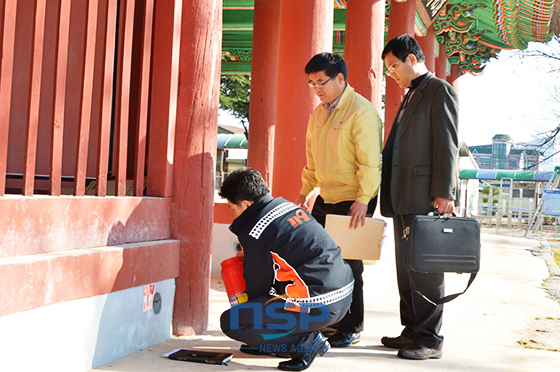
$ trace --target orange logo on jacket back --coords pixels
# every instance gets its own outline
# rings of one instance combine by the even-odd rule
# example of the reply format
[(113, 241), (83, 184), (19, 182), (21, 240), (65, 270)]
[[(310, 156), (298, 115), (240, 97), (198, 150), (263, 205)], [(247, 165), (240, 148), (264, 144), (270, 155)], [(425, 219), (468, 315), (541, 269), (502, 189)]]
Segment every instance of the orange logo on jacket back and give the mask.
[(277, 254), (272, 252), (271, 252), (272, 257), (274, 261), (274, 265), (275, 281), (279, 282), (288, 283), (285, 288), (285, 292), (289, 297), (294, 298), (309, 298), (309, 292), (307, 287), (303, 280), (299, 276), (295, 270), (283, 259)]
[(289, 221), (294, 228), (295, 228), (300, 225), (304, 222), (310, 220), (310, 218), (307, 213), (305, 213), (302, 209), (298, 209), (296, 212), (295, 216), (291, 217), (286, 221)]

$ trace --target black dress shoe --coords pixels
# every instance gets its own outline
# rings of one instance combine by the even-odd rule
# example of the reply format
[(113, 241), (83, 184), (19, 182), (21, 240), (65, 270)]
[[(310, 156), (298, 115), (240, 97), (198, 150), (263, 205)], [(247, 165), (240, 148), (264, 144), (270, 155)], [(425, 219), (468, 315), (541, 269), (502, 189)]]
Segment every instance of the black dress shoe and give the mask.
[(347, 347), (351, 345), (355, 344), (359, 342), (361, 338), (360, 333), (351, 333), (341, 332), (337, 332), (328, 339), (329, 344), (333, 347)]
[(413, 341), (403, 336), (399, 336), (397, 337), (382, 337), (381, 341), (384, 346), (395, 349), (401, 349), (405, 347), (409, 346), (413, 344)]
[(417, 360), (434, 359), (438, 359), (442, 357), (442, 350), (428, 348), (415, 342), (410, 345), (400, 349), (397, 355), (402, 358), (407, 359)]
[(303, 356), (294, 357), (288, 361), (280, 362), (278, 366), (279, 369), (289, 371), (301, 371), (309, 368), (318, 353), (321, 356), (325, 354), (328, 350), (330, 346), (328, 342), (322, 334), (319, 331), (318, 334), (311, 344), (307, 346), (305, 352)]
[[(273, 345), (251, 346), (244, 344), (240, 346), (240, 351), (244, 353), (252, 355), (265, 356), (270, 356), (284, 358), (289, 358), (290, 356), (288, 352), (282, 353), (282, 349), (275, 351)], [(279, 345), (280, 347), (283, 345)]]

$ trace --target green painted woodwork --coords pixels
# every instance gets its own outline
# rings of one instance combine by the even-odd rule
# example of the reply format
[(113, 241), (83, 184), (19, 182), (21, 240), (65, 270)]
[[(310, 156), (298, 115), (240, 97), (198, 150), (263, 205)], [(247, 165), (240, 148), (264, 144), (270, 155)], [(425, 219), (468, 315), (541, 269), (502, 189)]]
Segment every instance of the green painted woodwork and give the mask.
[(222, 62), (221, 66), (222, 66), (221, 74), (250, 74), (251, 72), (251, 64), (249, 63), (240, 63)]
[(334, 13), (333, 30), (337, 31), (341, 30), (345, 30), (346, 13), (346, 9), (334, 9)]
[[(443, 44), (449, 63), (458, 65), (460, 74), (466, 73), (481, 74), (488, 60), (504, 49), (525, 49), (530, 41), (545, 42), (550, 40), (550, 34), (558, 31), (556, 26), (551, 30), (552, 20), (560, 17), (560, 15), (554, 12), (555, 0), (449, 0), (432, 24), (438, 43)], [(223, 0), (222, 73), (250, 73), (254, 0)], [(334, 8), (333, 27), (333, 52), (344, 54), (346, 9), (339, 9), (351, 1), (360, 0), (334, 0), (333, 4)], [(417, 28), (425, 34), (426, 26), (417, 12), (416, 19)], [(390, 11), (390, 1), (386, 1), (386, 21)]]
[(254, 6), (254, 0), (223, 0), (223, 8), (224, 10), (237, 9), (248, 9), (253, 10)]
[(498, 170), (496, 174), (497, 179), (500, 179), (509, 178), (513, 179), (515, 176), (516, 171), (512, 170)]
[(532, 180), (534, 176), (534, 171), (517, 171), (515, 175), (515, 179), (520, 180)]
[[(516, 170), (506, 170), (484, 169), (460, 169), (459, 174), (459, 179), (473, 179), (492, 180), (511, 179), (514, 181), (543, 181), (541, 182), (549, 181), (554, 172), (526, 171)], [(556, 168), (555, 172), (557, 172)]]
[(474, 170), (466, 169), (468, 170), (462, 169), (460, 171), (459, 178), (464, 179), (475, 179), (477, 178), (478, 170)]

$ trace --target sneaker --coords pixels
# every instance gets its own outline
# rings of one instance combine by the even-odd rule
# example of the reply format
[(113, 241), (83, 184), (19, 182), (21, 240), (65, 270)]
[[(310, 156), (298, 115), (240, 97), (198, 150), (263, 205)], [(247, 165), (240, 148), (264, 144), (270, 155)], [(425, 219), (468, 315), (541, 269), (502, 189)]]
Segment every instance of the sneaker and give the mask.
[(359, 342), (361, 338), (360, 333), (351, 333), (341, 332), (337, 332), (328, 339), (329, 344), (333, 347), (347, 347), (351, 345), (355, 344)]
[(415, 342), (411, 345), (403, 348), (399, 350), (397, 355), (402, 358), (407, 359), (417, 360), (434, 359), (438, 359), (442, 357), (442, 350), (428, 348)]

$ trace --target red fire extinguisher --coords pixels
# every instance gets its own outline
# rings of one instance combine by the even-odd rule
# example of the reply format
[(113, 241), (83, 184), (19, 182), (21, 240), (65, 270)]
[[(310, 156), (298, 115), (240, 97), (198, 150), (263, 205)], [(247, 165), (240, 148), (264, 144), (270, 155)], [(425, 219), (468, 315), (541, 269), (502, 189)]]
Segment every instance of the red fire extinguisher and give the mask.
[(243, 265), (243, 257), (236, 256), (225, 260), (221, 263), (221, 274), (231, 306), (241, 303), (246, 302), (248, 299), (246, 292), (246, 284), (243, 275), (244, 270)]

